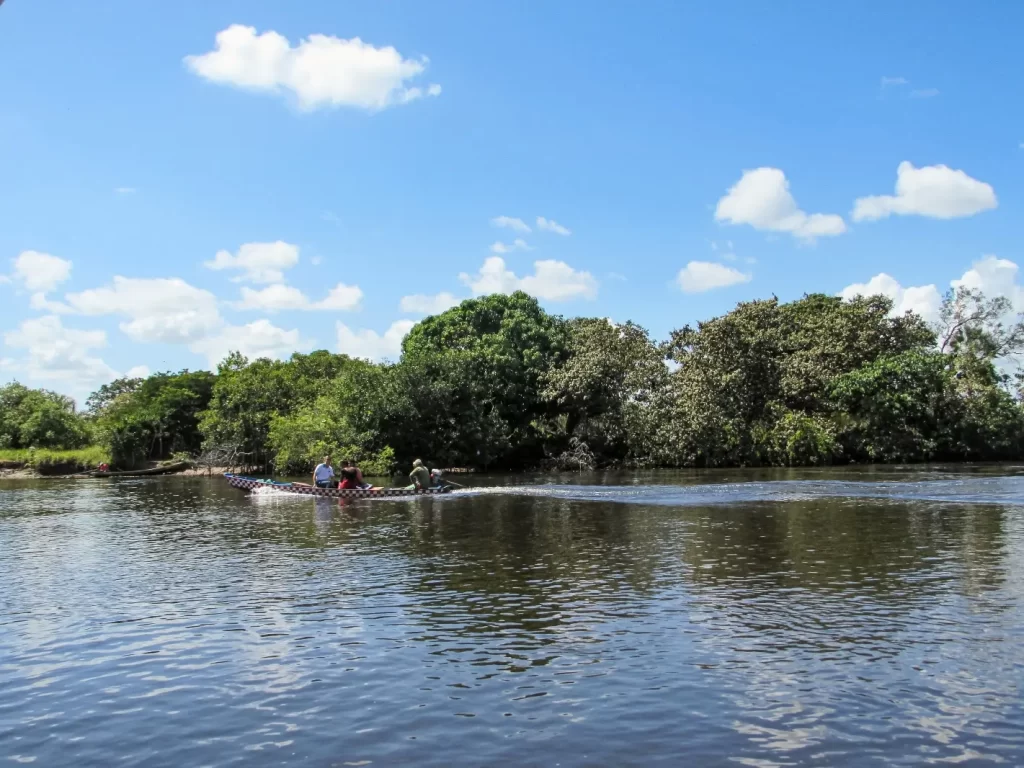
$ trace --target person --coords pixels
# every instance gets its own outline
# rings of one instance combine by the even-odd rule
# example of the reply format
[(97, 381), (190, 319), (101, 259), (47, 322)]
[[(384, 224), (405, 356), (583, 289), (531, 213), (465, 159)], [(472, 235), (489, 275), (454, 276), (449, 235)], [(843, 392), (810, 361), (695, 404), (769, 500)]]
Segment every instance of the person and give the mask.
[(329, 455), (324, 457), (323, 462), (317, 465), (314, 471), (313, 476), (314, 486), (321, 488), (328, 488), (333, 486), (333, 480), (335, 473), (331, 463), (331, 458)]
[(435, 468), (430, 470), (431, 484), (433, 488), (441, 488), (445, 485), (442, 475), (442, 469)]
[(427, 468), (420, 459), (416, 459), (413, 463), (413, 469), (409, 476), (413, 483), (413, 487), (417, 490), (425, 490), (431, 488), (431, 475)]
[(372, 487), (370, 484), (364, 482), (361, 471), (355, 465), (353, 461), (345, 459), (341, 473), (342, 480), (338, 487), (341, 489), (368, 489)]

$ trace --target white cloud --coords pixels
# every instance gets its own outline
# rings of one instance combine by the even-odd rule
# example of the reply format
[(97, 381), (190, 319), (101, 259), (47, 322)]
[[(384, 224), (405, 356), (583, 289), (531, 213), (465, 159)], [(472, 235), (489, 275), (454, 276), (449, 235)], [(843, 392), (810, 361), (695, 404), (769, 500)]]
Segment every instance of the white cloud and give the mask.
[(41, 292), (31, 294), (29, 304), (31, 309), (41, 311), (57, 314), (67, 314), (72, 312), (72, 309), (67, 305), (61, 302), (48, 299), (45, 294)]
[(124, 186), (115, 188), (115, 193), (122, 195), (127, 195), (134, 194), (137, 192), (137, 188)]
[(935, 284), (905, 288), (893, 277), (885, 273), (880, 273), (871, 278), (867, 283), (852, 284), (843, 289), (839, 295), (845, 300), (850, 300), (858, 296), (882, 295), (891, 299), (893, 303), (892, 315), (901, 315), (912, 310), (930, 323), (936, 321), (941, 303), (941, 296)]
[(315, 33), (293, 47), (287, 38), (273, 31), (257, 34), (256, 28), (235, 24), (216, 34), (216, 49), (205, 54), (185, 57), (185, 65), (196, 74), (210, 81), (246, 89), (273, 93), (290, 92), (296, 97), (300, 108), (310, 110), (325, 107), (355, 107), (373, 111), (409, 102), (422, 97), (440, 95), (441, 87), (433, 83), (425, 89), (407, 84), (424, 72), (428, 62), (427, 58), (406, 59), (393, 47), (376, 47), (357, 38), (345, 39)]
[(520, 250), (531, 250), (530, 246), (522, 238), (517, 238), (510, 245), (499, 241), (494, 243), (490, 246), (490, 250), (494, 253), (500, 254), (504, 254)]
[(110, 286), (68, 294), (65, 298), (72, 311), (88, 315), (119, 315), (128, 319), (120, 324), (121, 330), (134, 340), (145, 342), (187, 343), (193, 342), (214, 331), (222, 324), (215, 296), (208, 291), (194, 287), (179, 278), (138, 279), (115, 276)]
[(951, 281), (951, 287), (956, 288), (962, 286), (980, 291), (987, 297), (1004, 296), (1010, 299), (1014, 312), (1024, 312), (1024, 290), (1018, 282), (1019, 267), (1015, 262), (992, 255), (987, 255), (974, 263), (971, 268), (960, 279)]
[(310, 262), (313, 266), (317, 266), (321, 265), (323, 260), (321, 256), (317, 255), (310, 258)]
[(782, 170), (763, 166), (757, 169), (744, 171), (742, 177), (718, 202), (715, 214), (716, 220), (736, 225), (748, 224), (759, 230), (786, 232), (804, 240), (811, 241), (818, 237), (839, 235), (846, 231), (846, 226), (841, 216), (833, 214), (807, 214), (799, 208), (789, 189), (789, 184)]
[(241, 291), (243, 300), (233, 305), (238, 309), (267, 311), (296, 310), (351, 311), (359, 309), (363, 294), (359, 287), (338, 283), (321, 301), (312, 301), (298, 288), (281, 284), (271, 285), (258, 291), (244, 286)]
[(372, 361), (389, 360), (397, 360), (401, 352), (401, 344), (404, 338), (414, 326), (415, 322), (411, 320), (397, 320), (383, 334), (367, 329), (354, 330), (340, 322), (336, 322), (337, 342), (337, 351), (355, 358), (364, 358)]
[(915, 168), (912, 163), (905, 161), (898, 166), (895, 196), (887, 195), (862, 197), (856, 200), (852, 217), (855, 221), (880, 219), (893, 215), (919, 215), (934, 218), (944, 219), (971, 216), (983, 211), (997, 207), (997, 200), (993, 188), (988, 184), (972, 178), (961, 170), (955, 170), (943, 165)]
[(303, 352), (312, 349), (313, 343), (309, 340), (303, 339), (298, 329), (286, 330), (275, 326), (266, 319), (261, 319), (242, 326), (223, 326), (217, 333), (198, 340), (190, 345), (190, 349), (195, 353), (206, 356), (210, 367), (215, 368), (231, 351), (238, 351), (250, 359), (265, 357), (273, 359), (285, 358), (297, 351)]
[(588, 272), (575, 270), (563, 261), (543, 260), (534, 262), (535, 274), (520, 278), (508, 269), (502, 257), (494, 256), (486, 259), (476, 276), (461, 272), (459, 279), (470, 288), (475, 295), (495, 293), (510, 293), (521, 290), (542, 299), (556, 301), (580, 298), (596, 299), (598, 288), (597, 280)]
[(111, 380), (116, 377), (116, 372), (101, 359), (90, 354), (90, 350), (107, 346), (106, 334), (103, 330), (85, 331), (64, 327), (60, 318), (52, 315), (24, 320), (17, 329), (4, 333), (4, 343), (11, 348), (28, 350), (23, 361), (7, 360), (7, 366), (15, 370), (24, 372), (31, 379), (60, 381), (87, 385)]
[(719, 263), (703, 261), (691, 261), (677, 274), (677, 282), (682, 291), (686, 293), (699, 293), (744, 283), (750, 282), (752, 275)]
[(881, 85), (883, 88), (891, 86), (900, 86), (909, 84), (909, 80), (903, 77), (897, 76), (883, 76), (881, 79)]
[(235, 279), (237, 281), (247, 281), (257, 283), (275, 283), (284, 281), (283, 271), (296, 265), (299, 260), (299, 247), (282, 241), (268, 243), (244, 243), (234, 255), (225, 250), (218, 251), (212, 261), (204, 262), (204, 266), (212, 270), (239, 270), (243, 273)]
[(439, 314), (460, 303), (460, 300), (450, 293), (443, 292), (435, 295), (416, 294), (402, 297), (400, 301), (400, 312), (431, 315)]
[(12, 278), (30, 291), (45, 293), (50, 291), (70, 277), (73, 262), (45, 253), (29, 250), (21, 253), (12, 260), (13, 269)]
[(314, 305), (313, 309), (337, 311), (353, 311), (359, 309), (363, 293), (358, 286), (350, 286), (339, 282), (335, 287), (331, 289), (326, 297)]
[(567, 236), (571, 235), (571, 231), (567, 228), (554, 221), (538, 216), (536, 220), (536, 225), (539, 230), (552, 232), (563, 236)]
[(124, 375), (127, 378), (146, 378), (150, 376), (151, 372), (148, 366), (144, 365), (138, 365), (140, 366), (135, 366), (126, 371)]
[(492, 225), (499, 228), (507, 228), (517, 232), (527, 233), (532, 232), (530, 228), (522, 219), (518, 218), (503, 216), (499, 216), (491, 219)]

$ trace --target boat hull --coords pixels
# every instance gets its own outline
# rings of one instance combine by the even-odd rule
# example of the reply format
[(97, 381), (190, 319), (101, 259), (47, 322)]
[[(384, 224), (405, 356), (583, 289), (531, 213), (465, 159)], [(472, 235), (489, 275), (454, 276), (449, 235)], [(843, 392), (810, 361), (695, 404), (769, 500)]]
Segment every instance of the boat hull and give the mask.
[(449, 492), (450, 488), (442, 488), (422, 490), (399, 488), (350, 489), (328, 488), (320, 488), (307, 485), (300, 485), (289, 483), (278, 483), (273, 481), (232, 474), (224, 474), (225, 478), (232, 487), (247, 490), (252, 490), (263, 487), (276, 489), (283, 492), (307, 496), (335, 498), (381, 498), (404, 497), (441, 494)]

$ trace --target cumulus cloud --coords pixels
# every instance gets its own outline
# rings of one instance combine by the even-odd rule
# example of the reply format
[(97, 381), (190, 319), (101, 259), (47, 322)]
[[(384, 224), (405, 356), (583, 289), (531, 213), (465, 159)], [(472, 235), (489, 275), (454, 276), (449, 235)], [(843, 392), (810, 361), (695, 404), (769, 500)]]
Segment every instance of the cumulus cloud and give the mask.
[(135, 341), (146, 342), (190, 343), (216, 330), (222, 323), (217, 307), (216, 297), (208, 291), (194, 287), (179, 278), (138, 279), (115, 276), (111, 285), (66, 295), (65, 300), (72, 311), (87, 315), (118, 315), (127, 319), (120, 324), (120, 329)]
[(407, 313), (431, 315), (439, 314), (460, 303), (460, 300), (450, 293), (442, 292), (435, 295), (414, 294), (402, 297), (400, 301), (400, 311)]
[(265, 357), (273, 359), (286, 358), (296, 351), (303, 352), (312, 349), (313, 342), (303, 338), (297, 329), (286, 330), (276, 326), (266, 319), (261, 319), (248, 324), (239, 326), (225, 325), (216, 332), (192, 343), (189, 348), (197, 354), (205, 356), (211, 368), (215, 368), (230, 352), (237, 351), (250, 359)]
[(59, 301), (55, 301), (48, 299), (45, 293), (37, 292), (30, 295), (29, 305), (31, 309), (56, 314), (67, 314), (72, 312), (72, 309), (67, 305)]
[(491, 224), (496, 227), (501, 228), (507, 228), (517, 232), (527, 233), (532, 232), (530, 228), (522, 219), (513, 217), (503, 216), (499, 216), (491, 219)]
[(841, 216), (833, 214), (807, 213), (799, 208), (789, 189), (789, 183), (782, 171), (775, 168), (764, 167), (744, 172), (741, 178), (718, 202), (715, 213), (716, 220), (735, 225), (747, 224), (759, 230), (782, 232), (787, 232), (802, 240), (813, 241), (818, 237), (839, 235), (846, 231), (846, 226)]
[(323, 300), (311, 301), (300, 289), (282, 284), (271, 285), (263, 289), (255, 290), (244, 286), (241, 291), (242, 300), (236, 303), (235, 308), (243, 310), (256, 310), (272, 312), (284, 310), (325, 311), (353, 311), (360, 308), (363, 292), (358, 286), (350, 286), (339, 282)]
[(563, 261), (541, 260), (534, 262), (534, 274), (520, 278), (507, 268), (502, 257), (494, 256), (487, 259), (477, 274), (460, 273), (459, 279), (469, 287), (475, 295), (498, 293), (508, 294), (520, 290), (542, 299), (556, 301), (584, 298), (590, 299), (597, 298), (598, 282), (589, 272), (575, 270)]
[(752, 275), (720, 263), (703, 261), (691, 261), (677, 274), (677, 282), (682, 291), (686, 293), (700, 293), (739, 284), (750, 282)]
[(337, 351), (355, 358), (361, 358), (373, 361), (390, 360), (397, 360), (400, 355), (402, 341), (416, 323), (411, 320), (397, 320), (383, 334), (367, 329), (354, 330), (340, 322), (336, 322), (337, 344)]
[(315, 33), (293, 46), (287, 38), (272, 30), (258, 35), (256, 28), (235, 24), (217, 33), (215, 49), (204, 54), (184, 57), (185, 64), (192, 72), (209, 81), (254, 91), (293, 94), (301, 109), (310, 110), (325, 107), (351, 107), (374, 111), (441, 93), (441, 86), (433, 83), (425, 88), (409, 84), (425, 72), (428, 58), (406, 59), (393, 47), (376, 47), (357, 38), (345, 39)]
[(941, 219), (972, 216), (983, 211), (997, 207), (997, 199), (993, 189), (989, 184), (974, 179), (961, 170), (955, 170), (943, 165), (938, 165), (915, 168), (912, 163), (905, 161), (898, 166), (895, 195), (883, 195), (863, 197), (856, 200), (852, 216), (855, 221), (883, 219), (891, 215), (917, 215)]
[(225, 250), (218, 251), (212, 261), (203, 262), (205, 267), (212, 270), (237, 270), (242, 273), (233, 279), (237, 281), (246, 281), (256, 283), (274, 283), (283, 282), (284, 278), (283, 271), (296, 265), (299, 260), (299, 247), (282, 241), (267, 243), (248, 243), (241, 246), (235, 255)]
[(893, 277), (885, 273), (879, 273), (865, 283), (852, 284), (844, 288), (839, 295), (847, 301), (859, 296), (884, 295), (893, 301), (892, 315), (901, 315), (909, 311), (913, 311), (929, 322), (937, 321), (942, 298), (935, 284), (905, 288)]
[(151, 375), (151, 371), (149, 367), (145, 365), (138, 365), (140, 366), (135, 366), (126, 371), (124, 375), (127, 378), (146, 378)]
[(116, 372), (101, 359), (90, 352), (107, 345), (106, 333), (101, 330), (79, 330), (64, 327), (60, 317), (52, 315), (24, 320), (17, 329), (4, 333), (4, 342), (8, 347), (27, 350), (27, 355), (22, 361), (7, 359), (7, 367), (25, 374), (31, 379), (69, 382), (81, 386), (101, 383), (116, 378)]
[(571, 235), (571, 231), (555, 221), (538, 216), (536, 220), (536, 225), (539, 230), (552, 232), (563, 236), (567, 236)]
[(510, 245), (499, 241), (494, 243), (490, 246), (490, 250), (494, 253), (503, 254), (521, 250), (531, 250), (530, 246), (522, 238), (517, 238)]
[(992, 255), (987, 255), (974, 263), (970, 269), (959, 279), (951, 281), (951, 287), (956, 288), (962, 286), (980, 291), (989, 297), (996, 296), (1004, 296), (1010, 299), (1014, 312), (1024, 312), (1024, 289), (1018, 282), (1019, 267), (1015, 262)]
[(12, 260), (12, 274), (5, 278), (0, 277), (0, 282), (15, 282), (27, 289), (34, 292), (45, 293), (51, 291), (70, 277), (73, 262), (45, 253), (30, 250), (22, 252)]
[[(992, 255), (987, 255), (976, 261), (961, 277), (949, 281), (951, 288), (965, 287), (981, 291), (987, 298), (1004, 297), (1010, 300), (1011, 313), (1004, 321), (1013, 322), (1017, 313), (1024, 312), (1024, 287), (1019, 282), (1019, 267), (1015, 262)], [(892, 314), (896, 315), (912, 310), (931, 323), (937, 321), (942, 298), (939, 289), (933, 284), (918, 286), (904, 287), (893, 277), (885, 273), (880, 273), (865, 283), (849, 285), (838, 294), (846, 300), (858, 295), (884, 295), (892, 299), (894, 303)]]

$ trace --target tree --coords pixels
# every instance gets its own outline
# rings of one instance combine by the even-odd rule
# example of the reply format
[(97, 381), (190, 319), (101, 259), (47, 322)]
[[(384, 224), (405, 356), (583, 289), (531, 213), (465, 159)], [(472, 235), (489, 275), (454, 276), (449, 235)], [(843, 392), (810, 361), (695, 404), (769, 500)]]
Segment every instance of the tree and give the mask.
[(668, 374), (661, 351), (650, 339), (646, 330), (631, 323), (616, 325), (605, 319), (581, 318), (567, 322), (566, 360), (544, 373), (542, 396), (555, 416), (550, 429), (549, 452), (565, 450), (572, 438), (585, 443), (599, 461), (641, 460), (644, 453), (644, 432), (648, 422), (643, 411), (650, 408), (654, 393), (664, 386)]
[(881, 358), (929, 348), (934, 342), (934, 335), (917, 315), (891, 316), (892, 302), (883, 296), (860, 297), (848, 302), (836, 297), (813, 294), (784, 305), (775, 299), (742, 303), (727, 315), (674, 332), (665, 350), (678, 366), (660, 400), (661, 419), (653, 449), (656, 463), (710, 466), (725, 464), (820, 463), (831, 461), (836, 454), (835, 432), (828, 421), (833, 409), (829, 388), (836, 379)]
[(215, 377), (207, 371), (191, 372), (185, 370), (178, 373), (157, 373), (143, 380), (119, 380), (89, 397), (97, 413), (97, 425), (116, 465), (133, 466), (148, 459), (162, 459), (179, 452), (195, 455), (201, 449), (202, 437), (199, 429), (201, 413), (211, 400)]
[(939, 339), (940, 351), (992, 360), (1024, 351), (1024, 314), (1014, 312), (1012, 302), (1004, 296), (986, 298), (981, 291), (961, 285), (946, 292), (941, 305), (936, 330)]
[(86, 399), (86, 411), (96, 417), (108, 408), (118, 399), (133, 393), (143, 384), (144, 378), (137, 378), (123, 377), (101, 386)]
[(91, 437), (87, 422), (75, 411), (75, 402), (69, 397), (43, 389), (31, 389), (17, 382), (0, 387), (0, 448), (42, 448), (71, 449), (83, 447), (89, 443)]
[(396, 375), (408, 387), (411, 409), (418, 419), (416, 427), (435, 437), (427, 446), (429, 455), (460, 464), (510, 467), (538, 460), (543, 453), (535, 423), (548, 409), (541, 393), (543, 375), (563, 359), (565, 344), (564, 321), (543, 311), (535, 299), (520, 291), (509, 295), (493, 295), (467, 301), (439, 315), (429, 317), (415, 326), (403, 341), (403, 353)]

